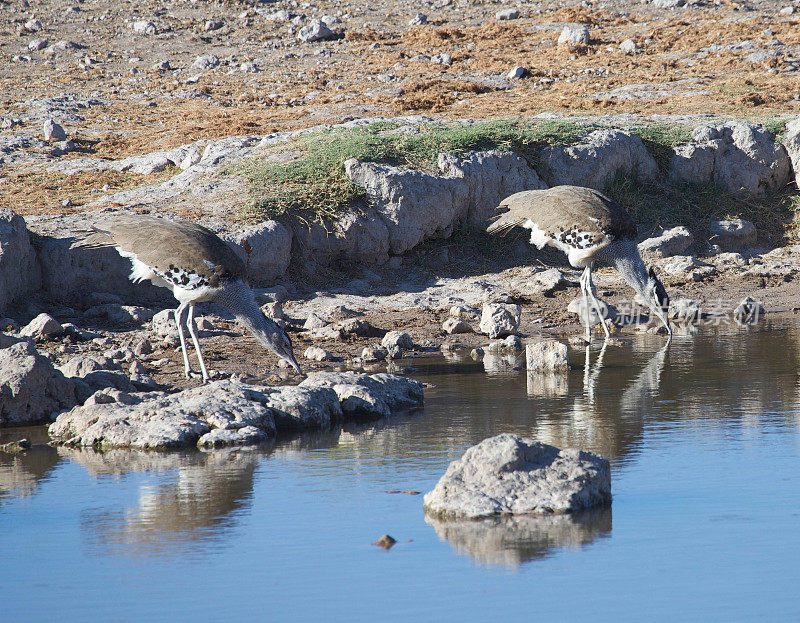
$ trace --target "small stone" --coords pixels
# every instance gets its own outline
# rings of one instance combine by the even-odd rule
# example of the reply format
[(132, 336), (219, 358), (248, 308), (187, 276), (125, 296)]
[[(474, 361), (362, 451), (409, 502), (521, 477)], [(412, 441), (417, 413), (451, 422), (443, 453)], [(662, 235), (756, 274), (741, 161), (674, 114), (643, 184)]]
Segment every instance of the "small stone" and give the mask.
[(151, 354), (153, 352), (153, 348), (151, 342), (147, 339), (141, 339), (134, 344), (132, 349), (135, 355), (140, 356)]
[(48, 46), (49, 42), (47, 39), (39, 38), (33, 39), (28, 43), (28, 49), (32, 51), (38, 51), (42, 50)]
[(421, 13), (417, 13), (408, 23), (409, 26), (418, 26), (427, 24), (427, 19), (428, 21), (427, 15)]
[(568, 349), (566, 345), (556, 340), (549, 339), (526, 345), (526, 368), (531, 371), (549, 371), (565, 372), (569, 370), (568, 354)]
[(710, 222), (709, 229), (711, 236), (710, 241), (715, 244), (719, 245), (723, 251), (739, 251), (755, 244), (757, 240), (757, 233), (753, 223), (743, 219), (732, 219), (730, 220), (715, 220)]
[(152, 69), (155, 70), (170, 70), (171, 68), (169, 61), (161, 61), (152, 65)]
[(590, 40), (589, 31), (587, 27), (581, 24), (569, 24), (563, 28), (558, 39), (558, 45), (565, 44), (571, 47), (582, 45), (588, 45)]
[(311, 346), (306, 349), (303, 356), (307, 359), (315, 361), (334, 361), (338, 359), (337, 357), (321, 347)]
[(193, 70), (197, 70), (202, 71), (218, 66), (220, 62), (218, 57), (214, 55), (201, 55), (196, 58), (191, 67)]
[(370, 363), (385, 360), (388, 355), (387, 349), (382, 346), (376, 345), (370, 345), (363, 348), (361, 357), (364, 362)]
[(452, 58), (450, 54), (444, 53), (439, 54), (435, 55), (431, 58), (431, 62), (437, 64), (447, 65), (448, 66), (452, 64)]
[(132, 27), (134, 31), (139, 34), (149, 35), (153, 35), (157, 33), (157, 28), (156, 24), (150, 21), (145, 21), (143, 20), (134, 22)]
[(43, 126), (44, 141), (62, 141), (66, 140), (66, 134), (62, 126), (57, 123), (52, 119), (48, 119)]
[(389, 331), (383, 336), (381, 343), (382, 346), (387, 348), (395, 346), (408, 350), (412, 350), (414, 346), (412, 337), (408, 333), (400, 331)]
[(40, 20), (36, 18), (32, 18), (25, 23), (24, 26), (25, 29), (30, 32), (36, 32), (42, 30), (43, 26)]
[(375, 542), (372, 543), (372, 545), (381, 547), (381, 548), (388, 550), (396, 544), (396, 540), (388, 534), (385, 534), (379, 539)]
[(476, 308), (461, 304), (462, 305), (456, 305), (451, 307), (449, 313), (451, 317), (464, 319), (465, 320), (478, 320), (482, 313)]
[(498, 20), (514, 20), (520, 18), (520, 12), (516, 9), (504, 9), (496, 12), (495, 17)]
[(524, 67), (520, 66), (516, 66), (507, 73), (507, 77), (509, 80), (520, 79), (526, 76), (528, 72)]
[(510, 334), (517, 334), (521, 315), (521, 308), (515, 304), (498, 304), (488, 303), (484, 305), (479, 327), (482, 333), (486, 334), (491, 338), (504, 337)]
[(252, 62), (245, 62), (240, 65), (240, 71), (247, 73), (256, 73), (260, 71), (260, 70), (256, 64)]
[(625, 39), (620, 45), (620, 50), (627, 54), (634, 54), (639, 52), (640, 48), (634, 40), (630, 39)]
[(204, 31), (208, 32), (218, 30), (222, 28), (224, 24), (222, 20), (207, 20), (204, 25)]
[(58, 337), (64, 333), (64, 329), (62, 325), (50, 315), (42, 312), (20, 331), (20, 335), (24, 337), (31, 337), (37, 340), (44, 340)]
[(782, 15), (790, 15), (794, 14), (795, 10), (795, 7), (791, 5), (779, 9), (779, 14)]
[(326, 40), (335, 38), (335, 34), (331, 31), (325, 23), (318, 19), (315, 19), (299, 30), (297, 37), (301, 42), (314, 42), (322, 40)]
[(459, 318), (449, 318), (442, 324), (442, 330), (449, 334), (456, 334), (469, 333), (473, 331), (472, 327), (466, 321)]
[(135, 374), (139, 375), (143, 375), (147, 373), (147, 369), (141, 362), (137, 360), (133, 360), (129, 367), (129, 374), (133, 375)]
[(329, 324), (319, 316), (312, 312), (306, 320), (303, 325), (303, 329), (307, 330), (323, 328)]

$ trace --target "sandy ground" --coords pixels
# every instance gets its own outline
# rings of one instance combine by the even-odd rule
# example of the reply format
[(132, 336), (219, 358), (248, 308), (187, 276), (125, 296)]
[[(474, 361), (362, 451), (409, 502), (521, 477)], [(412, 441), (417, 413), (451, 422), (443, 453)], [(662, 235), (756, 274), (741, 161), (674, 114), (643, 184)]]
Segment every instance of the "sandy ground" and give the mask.
[[(341, 1), (293, 2), (143, 2), (55, 0), (12, 0), (0, 4), (0, 116), (12, 126), (0, 129), (0, 139), (27, 133), (41, 134), (40, 104), (66, 94), (86, 104), (63, 122), (79, 149), (64, 156), (118, 158), (181, 145), (197, 139), (273, 132), (356, 118), (416, 113), (437, 117), (486, 119), (554, 112), (568, 114), (632, 113), (678, 115), (711, 113), (763, 119), (800, 112), (800, 5), (786, 1), (694, 1), (672, 9), (626, 0), (604, 3), (518, 2), (519, 19), (498, 21), (495, 13), (512, 5), (485, 1), (445, 0), (421, 3), (378, 0), (367, 4)], [(2, 171), (0, 203), (28, 213), (62, 210), (55, 189), (69, 183), (73, 197), (90, 190), (104, 194), (145, 181), (132, 174), (88, 173), (70, 179), (36, 177), (36, 171), (26, 168)], [(330, 24), (338, 39), (308, 43), (298, 42), (297, 31), (311, 20), (325, 15), (340, 21)], [(564, 24), (578, 22), (590, 26), (590, 44), (573, 48), (556, 43)], [(202, 71), (193, 64), (199, 55), (214, 55), (220, 64)], [(509, 80), (505, 74), (518, 65), (529, 73), (521, 80)], [(619, 48), (627, 38), (636, 42), (640, 51), (628, 55)], [(136, 32), (135, 23), (151, 21), (156, 33)], [(417, 12), (428, 15), (425, 25), (408, 25)], [(449, 66), (428, 60), (444, 53), (453, 60)], [(281, 10), (288, 12), (289, 22), (272, 18)], [(30, 49), (39, 39), (47, 39), (43, 50)], [(168, 69), (153, 68), (159, 63), (168, 63)]]

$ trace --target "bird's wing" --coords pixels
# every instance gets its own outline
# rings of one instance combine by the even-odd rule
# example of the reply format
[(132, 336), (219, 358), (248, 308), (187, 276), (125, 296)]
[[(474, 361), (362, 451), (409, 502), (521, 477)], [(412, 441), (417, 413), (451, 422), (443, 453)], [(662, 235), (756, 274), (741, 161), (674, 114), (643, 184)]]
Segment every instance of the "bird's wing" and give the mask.
[(144, 215), (124, 215), (101, 221), (96, 227), (97, 231), (82, 242), (80, 246), (107, 247), (112, 246), (135, 255), (136, 259), (163, 274), (178, 272), (197, 276), (212, 286), (217, 286), (220, 280), (231, 280), (245, 277), (245, 263), (228, 244), (207, 228), (187, 221), (176, 221)]
[(503, 234), (513, 227), (524, 225), (528, 220), (549, 236), (558, 236), (560, 232), (572, 230), (587, 233), (602, 239), (636, 238), (636, 225), (623, 207), (598, 191), (588, 188), (572, 186), (557, 186), (549, 189), (524, 191), (512, 195), (503, 200), (497, 209), (508, 208), (486, 230), (491, 234)]

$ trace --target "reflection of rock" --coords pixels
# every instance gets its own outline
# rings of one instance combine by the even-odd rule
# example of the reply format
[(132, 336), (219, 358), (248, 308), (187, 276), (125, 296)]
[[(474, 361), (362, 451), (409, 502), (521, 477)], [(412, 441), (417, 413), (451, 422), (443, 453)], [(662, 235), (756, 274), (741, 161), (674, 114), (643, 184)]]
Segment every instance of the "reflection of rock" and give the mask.
[(474, 520), (443, 521), (426, 516), (426, 522), (433, 526), (440, 538), (449, 542), (456, 551), (468, 554), (481, 563), (485, 564), (515, 567), (529, 560), (545, 557), (553, 550), (559, 548), (577, 548), (590, 544), (595, 540), (609, 535), (612, 525), (612, 515), (610, 506), (574, 514), (541, 516), (520, 516)]
[(7, 497), (12, 497), (32, 495), (37, 485), (59, 462), (59, 457), (55, 449), (45, 445), (36, 445), (31, 448), (19, 453), (12, 454), (0, 453), (0, 500)]
[(452, 462), (433, 490), (424, 496), (424, 506), (427, 513), (443, 517), (474, 518), (511, 514), (543, 514), (571, 512), (611, 503), (610, 465), (607, 460), (591, 452), (570, 449), (564, 450), (515, 435), (505, 433), (487, 439), (468, 449), (460, 459)]
[(539, 372), (527, 371), (527, 392), (528, 396), (544, 397), (562, 397), (568, 395), (568, 380), (569, 376), (565, 374), (550, 372)]

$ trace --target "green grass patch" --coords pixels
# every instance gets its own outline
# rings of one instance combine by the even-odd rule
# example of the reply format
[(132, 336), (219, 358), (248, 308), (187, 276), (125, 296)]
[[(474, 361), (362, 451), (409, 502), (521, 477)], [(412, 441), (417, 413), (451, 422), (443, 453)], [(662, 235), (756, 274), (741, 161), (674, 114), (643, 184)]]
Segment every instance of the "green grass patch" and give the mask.
[(640, 137), (648, 151), (656, 161), (660, 171), (664, 172), (668, 169), (669, 163), (673, 153), (672, 148), (679, 144), (689, 142), (691, 138), (692, 127), (682, 125), (658, 123), (633, 130), (633, 133)]
[(344, 171), (344, 162), (351, 157), (362, 161), (398, 165), (422, 171), (437, 172), (437, 154), (444, 152), (460, 155), (470, 151), (495, 149), (516, 152), (535, 168), (538, 163), (538, 150), (545, 145), (575, 143), (590, 130), (576, 122), (557, 120), (535, 121), (514, 120), (470, 124), (436, 125), (422, 126), (419, 133), (409, 134), (398, 131), (398, 124), (376, 123), (356, 128), (327, 130), (300, 136), (288, 143), (275, 146), (274, 152), (296, 152), (296, 157), (288, 162), (274, 162), (266, 158), (252, 159), (236, 167), (232, 172), (243, 175), (248, 182), (250, 194), (250, 215), (259, 218), (273, 218), (290, 212), (303, 214), (312, 218), (336, 217), (346, 207), (365, 195), (364, 190), (350, 182)]

